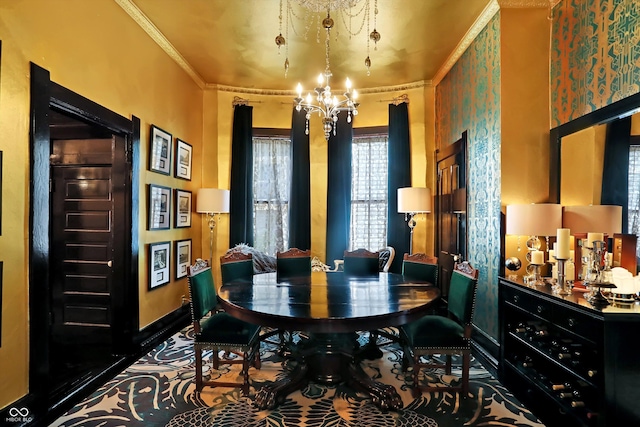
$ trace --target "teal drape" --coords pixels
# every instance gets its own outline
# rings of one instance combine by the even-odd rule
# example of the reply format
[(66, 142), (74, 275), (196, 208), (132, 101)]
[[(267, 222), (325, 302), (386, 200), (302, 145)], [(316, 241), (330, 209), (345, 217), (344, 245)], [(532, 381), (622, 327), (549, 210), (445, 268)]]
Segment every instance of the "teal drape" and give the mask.
[(310, 202), (311, 195), (310, 178), (309, 136), (305, 133), (306, 121), (306, 114), (305, 110), (297, 111), (294, 107), (292, 115), (291, 140), (291, 162), (292, 166), (290, 198), (289, 203), (289, 248), (297, 248), (303, 250), (311, 249), (311, 225)]
[(411, 167), (408, 104), (402, 103), (398, 105), (389, 104), (389, 130), (388, 153), (388, 201), (387, 244), (395, 248), (396, 254), (389, 271), (400, 274), (402, 267), (403, 254), (409, 252), (410, 235), (408, 226), (404, 219), (404, 214), (397, 213), (397, 188), (411, 186)]
[(351, 184), (352, 136), (353, 136), (352, 123), (347, 123), (347, 114), (342, 114), (337, 123), (336, 136), (332, 131), (328, 144), (328, 174), (327, 197), (327, 224), (326, 247), (326, 263), (331, 265), (335, 259), (342, 259), (343, 255), (349, 244), (350, 220)]
[(631, 129), (631, 116), (610, 122), (607, 126), (603, 167), (602, 186), (601, 205), (618, 205), (623, 207), (622, 226), (622, 232), (627, 234), (628, 226), (628, 191), (629, 185), (628, 180), (629, 168), (630, 135)]
[(252, 113), (253, 107), (249, 106), (237, 105), (234, 109), (231, 154), (230, 209), (230, 224), (229, 247), (233, 247), (237, 244), (242, 243), (253, 246), (253, 153), (252, 130)]

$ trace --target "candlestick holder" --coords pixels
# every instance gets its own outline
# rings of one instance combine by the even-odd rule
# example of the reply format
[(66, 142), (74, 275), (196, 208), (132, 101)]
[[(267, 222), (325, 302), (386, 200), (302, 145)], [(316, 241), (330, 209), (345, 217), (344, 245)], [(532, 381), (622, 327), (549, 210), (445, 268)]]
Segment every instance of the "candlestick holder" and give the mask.
[(571, 295), (572, 291), (571, 284), (566, 280), (565, 271), (565, 265), (568, 259), (560, 258), (556, 258), (557, 262), (557, 266), (558, 294), (564, 296)]
[(544, 282), (541, 277), (540, 270), (541, 264), (530, 264), (526, 267), (529, 274), (528, 279), (526, 283), (528, 287), (534, 287), (543, 286)]

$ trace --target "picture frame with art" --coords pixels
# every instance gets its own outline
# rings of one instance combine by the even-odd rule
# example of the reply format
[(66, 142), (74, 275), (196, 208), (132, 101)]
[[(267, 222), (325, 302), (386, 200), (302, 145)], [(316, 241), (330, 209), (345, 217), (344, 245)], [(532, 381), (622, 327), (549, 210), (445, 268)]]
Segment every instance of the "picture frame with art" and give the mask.
[(186, 142), (176, 137), (176, 148), (174, 177), (187, 180), (191, 180), (192, 161), (193, 151), (192, 146)]
[(164, 242), (158, 242), (149, 244), (148, 263), (149, 270), (148, 289), (151, 290), (167, 284), (170, 282), (170, 265), (171, 245), (169, 241)]
[(154, 184), (149, 184), (148, 189), (148, 230), (156, 230), (169, 229), (171, 225), (170, 221), (171, 217), (170, 211), (171, 209), (171, 188)]
[(186, 239), (182, 240), (175, 241), (175, 279), (177, 280), (187, 276), (188, 272), (188, 269), (191, 264), (192, 244), (192, 239)]
[(175, 220), (174, 228), (184, 228), (191, 227), (191, 220), (192, 198), (192, 192), (186, 190), (176, 189), (175, 191), (174, 216)]
[(172, 135), (168, 132), (154, 125), (151, 125), (149, 152), (149, 170), (158, 173), (166, 175), (170, 175), (171, 169), (172, 139)]

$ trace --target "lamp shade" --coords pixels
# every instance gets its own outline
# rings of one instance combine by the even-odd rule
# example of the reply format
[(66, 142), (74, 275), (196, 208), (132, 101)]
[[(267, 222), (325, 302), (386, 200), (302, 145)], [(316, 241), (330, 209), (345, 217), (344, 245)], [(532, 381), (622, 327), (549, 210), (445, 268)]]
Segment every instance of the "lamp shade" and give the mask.
[(197, 191), (196, 202), (196, 212), (201, 213), (229, 213), (229, 198), (230, 194), (229, 190), (212, 188), (202, 188)]
[(431, 212), (431, 192), (429, 188), (419, 187), (407, 187), (403, 188), (398, 188), (397, 193), (397, 204), (399, 213), (427, 213)]
[(562, 228), (562, 206), (559, 204), (519, 204), (515, 205), (506, 205), (506, 235), (549, 236), (556, 235), (558, 228)]
[(572, 234), (581, 233), (597, 232), (607, 234), (611, 236), (616, 233), (621, 233), (622, 229), (622, 206), (610, 205), (587, 205), (585, 206), (565, 206), (563, 216), (563, 227), (570, 229)]

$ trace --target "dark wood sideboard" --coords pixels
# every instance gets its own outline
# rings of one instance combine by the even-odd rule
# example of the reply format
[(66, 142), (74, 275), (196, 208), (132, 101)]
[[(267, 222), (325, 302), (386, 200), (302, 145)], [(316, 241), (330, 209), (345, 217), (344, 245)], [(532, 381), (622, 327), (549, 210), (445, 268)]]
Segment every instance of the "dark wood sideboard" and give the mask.
[(593, 308), (583, 297), (584, 293), (574, 290), (572, 294), (565, 297), (554, 295), (548, 287), (530, 288), (518, 281), (499, 278), (500, 358), (499, 374), (501, 382), (548, 427), (593, 426), (640, 426), (640, 303), (624, 305), (612, 305), (600, 310)]

